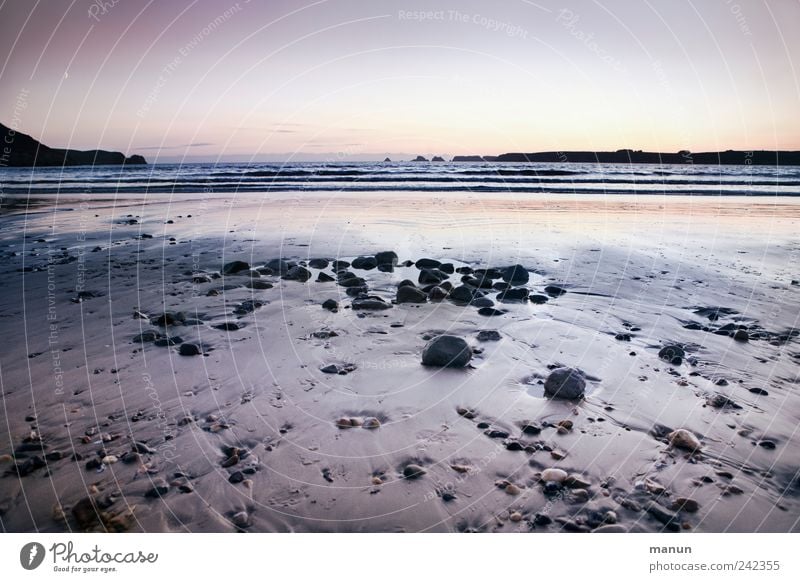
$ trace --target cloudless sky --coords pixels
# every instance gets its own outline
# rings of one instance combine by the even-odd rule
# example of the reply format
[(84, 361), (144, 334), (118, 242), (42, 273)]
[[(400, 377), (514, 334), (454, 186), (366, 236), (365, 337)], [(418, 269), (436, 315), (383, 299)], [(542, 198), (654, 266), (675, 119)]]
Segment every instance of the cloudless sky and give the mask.
[(219, 0), (7, 0), (0, 2), (0, 120), (55, 147), (115, 149), (148, 157), (286, 155), (365, 157), (400, 152), (412, 154), (494, 154), (512, 151), (633, 148), (649, 150), (800, 149), (800, 2), (796, 0), (566, 0), (562, 1), (322, 0)]

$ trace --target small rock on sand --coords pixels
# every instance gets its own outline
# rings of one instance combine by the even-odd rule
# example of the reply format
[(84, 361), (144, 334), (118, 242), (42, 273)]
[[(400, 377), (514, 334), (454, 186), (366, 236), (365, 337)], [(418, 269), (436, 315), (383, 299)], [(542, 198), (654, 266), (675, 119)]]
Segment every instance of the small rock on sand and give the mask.
[(398, 262), (398, 258), (397, 254), (393, 251), (384, 251), (376, 253), (375, 258), (378, 265), (390, 265), (395, 266)]
[(416, 479), (421, 477), (426, 473), (425, 469), (419, 465), (412, 463), (405, 466), (403, 470), (403, 474), (404, 478), (409, 479)]
[(304, 267), (298, 265), (289, 269), (286, 273), (282, 278), (286, 280), (305, 282), (309, 280), (312, 276), (312, 274), (309, 270)]
[(567, 293), (566, 289), (565, 289), (559, 285), (549, 285), (544, 288), (545, 293), (551, 297), (558, 297)]
[(456, 410), (460, 417), (461, 416), (468, 419), (472, 419), (476, 418), (477, 414), (475, 410), (461, 406), (457, 406)]
[(352, 268), (356, 269), (367, 270), (371, 270), (377, 267), (378, 263), (375, 257), (365, 256), (360, 256), (353, 260), (351, 264)]
[(222, 270), (223, 274), (228, 275), (236, 274), (236, 273), (250, 269), (250, 265), (246, 262), (237, 260), (225, 264)]
[(658, 354), (659, 358), (676, 366), (681, 364), (685, 355), (683, 348), (677, 345), (668, 345), (663, 347), (662, 347)]
[(362, 427), (366, 429), (375, 429), (380, 427), (381, 425), (380, 421), (374, 417), (369, 417), (364, 420)]
[(700, 506), (696, 500), (689, 498), (685, 498), (681, 497), (676, 499), (673, 503), (671, 508), (675, 511), (685, 511), (689, 513), (694, 513), (698, 511)]
[(424, 285), (431, 284), (437, 285), (447, 279), (448, 275), (441, 271), (437, 269), (424, 269), (420, 271), (418, 279), (419, 283)]
[(372, 310), (372, 311), (389, 309), (393, 306), (385, 302), (382, 298), (375, 296), (369, 296), (365, 297), (354, 299), (352, 303), (352, 308), (355, 310)]
[(431, 340), (425, 347), (422, 354), (422, 364), (428, 366), (458, 368), (465, 367), (469, 362), (472, 356), (472, 350), (464, 339), (450, 335), (441, 335)]
[(690, 451), (696, 451), (701, 450), (702, 446), (698, 438), (691, 432), (685, 429), (677, 429), (667, 435), (671, 446)]
[(329, 260), (322, 258), (316, 258), (309, 260), (308, 265), (313, 268), (318, 269), (326, 269), (329, 265)]
[(513, 285), (524, 284), (529, 281), (529, 274), (527, 270), (524, 266), (517, 264), (503, 269), (502, 274), (502, 278), (504, 281)]
[(322, 304), (323, 309), (329, 310), (329, 311), (333, 312), (337, 312), (339, 307), (339, 306), (338, 302), (332, 299), (326, 299)]
[(180, 356), (192, 356), (201, 355), (202, 351), (200, 347), (196, 344), (192, 343), (184, 343), (180, 345), (179, 352)]
[(554, 398), (571, 399), (576, 399), (584, 396), (586, 383), (583, 374), (577, 369), (566, 367), (561, 367), (553, 370), (545, 381), (544, 388), (545, 394)]
[(396, 301), (398, 304), (407, 303), (425, 303), (427, 300), (427, 295), (424, 291), (414, 286), (404, 285), (397, 288)]
[(438, 268), (441, 266), (441, 262), (437, 260), (428, 258), (423, 258), (416, 261), (415, 265), (418, 269), (433, 268)]
[(563, 483), (568, 477), (567, 472), (561, 469), (555, 468), (548, 468), (543, 471), (541, 475), (541, 480), (546, 481), (559, 483)]
[(483, 342), (498, 341), (502, 338), (499, 332), (495, 330), (481, 330), (477, 335), (477, 340)]

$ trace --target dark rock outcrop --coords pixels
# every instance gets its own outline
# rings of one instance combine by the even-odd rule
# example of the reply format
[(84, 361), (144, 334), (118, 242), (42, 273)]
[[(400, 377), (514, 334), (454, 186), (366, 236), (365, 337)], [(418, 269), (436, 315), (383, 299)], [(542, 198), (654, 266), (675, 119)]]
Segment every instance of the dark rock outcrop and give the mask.
[(4, 146), (0, 150), (0, 166), (13, 167), (48, 166), (107, 165), (142, 165), (147, 163), (143, 156), (137, 155), (127, 157), (120, 152), (114, 152), (102, 150), (92, 150), (84, 151), (50, 148), (28, 135), (17, 132), (13, 129), (0, 123), (0, 140)]

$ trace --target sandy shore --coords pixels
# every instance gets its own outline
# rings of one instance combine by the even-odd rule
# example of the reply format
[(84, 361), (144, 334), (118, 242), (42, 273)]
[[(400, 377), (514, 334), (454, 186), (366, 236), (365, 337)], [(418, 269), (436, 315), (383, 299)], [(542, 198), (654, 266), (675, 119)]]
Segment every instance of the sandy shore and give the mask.
[[(200, 195), (49, 199), (26, 212), (17, 205), (0, 216), (0, 331), (4, 340), (0, 361), (4, 421), (0, 426), (0, 520), (3, 531), (545, 531), (799, 531), (800, 527), (798, 349), (800, 200), (787, 199), (619, 197), (422, 195)], [(530, 279), (520, 286), (537, 301), (501, 302), (498, 289), (484, 289), (498, 316), (481, 315), (479, 307), (450, 300), (392, 304), (402, 280), (418, 285), (422, 257), (453, 265), (445, 280), (459, 287), (468, 270), (524, 265)], [(353, 299), (337, 281), (317, 282), (320, 272), (336, 278), (334, 267), (314, 268), (310, 259), (347, 260), (391, 250), (399, 257), (393, 272), (347, 268), (388, 305), (380, 310), (352, 309)], [(420, 365), (425, 343), (443, 333), (463, 337), (474, 351), (468, 367), (455, 369)], [(586, 379), (586, 398), (571, 401), (544, 396), (543, 381), (559, 365), (579, 369)], [(287, 280), (263, 267), (278, 256), (309, 268), (310, 281)], [(668, 434), (685, 428), (700, 442), (689, 452)], [(665, 345), (683, 349), (680, 364), (658, 357)], [(252, 269), (221, 275), (231, 261), (246, 261)], [(328, 298), (340, 303), (336, 312), (321, 307)]]

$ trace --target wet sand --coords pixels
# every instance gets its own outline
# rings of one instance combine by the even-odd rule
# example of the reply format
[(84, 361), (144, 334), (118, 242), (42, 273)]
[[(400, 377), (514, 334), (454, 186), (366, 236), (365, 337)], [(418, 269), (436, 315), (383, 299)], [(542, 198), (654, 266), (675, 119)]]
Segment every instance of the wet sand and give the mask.
[[(798, 347), (800, 202), (790, 199), (449, 195), (206, 195), (54, 198), (25, 212), (18, 206), (0, 215), (0, 330), (6, 342), (0, 356), (4, 419), (0, 429), (0, 522), (4, 531), (629, 531), (783, 532), (800, 530)], [(499, 315), (481, 315), (478, 306), (450, 300), (393, 304), (401, 280), (423, 287), (416, 261), (424, 257), (454, 266), (446, 280), (459, 287), (468, 270), (524, 265), (530, 280), (515, 287), (545, 299), (501, 302), (498, 289), (483, 289)], [(316, 282), (320, 272), (337, 279), (334, 267), (314, 268), (310, 259), (347, 260), (393, 250), (399, 259), (393, 272), (347, 267), (388, 309), (352, 309), (353, 298), (338, 281)], [(422, 366), (425, 343), (443, 333), (464, 338), (474, 352), (467, 368)], [(544, 396), (543, 380), (559, 365), (579, 369), (587, 381), (584, 399), (566, 400)], [(277, 257), (308, 267), (310, 281), (286, 280), (263, 266)], [(687, 429), (701, 444), (697, 450), (681, 449), (672, 433)], [(681, 347), (681, 363), (658, 356), (665, 346)], [(245, 261), (251, 269), (222, 275), (232, 261)], [(328, 298), (340, 303), (336, 313), (321, 307)]]

